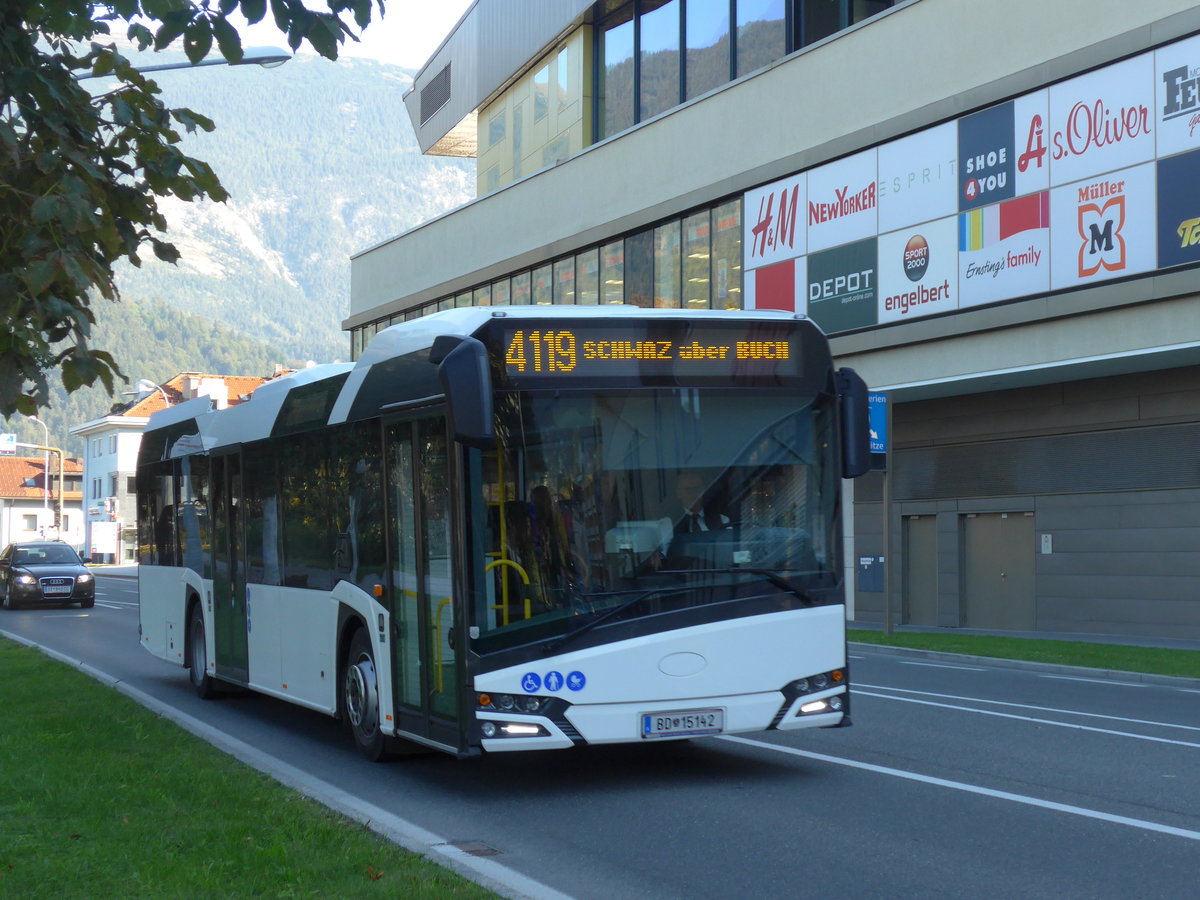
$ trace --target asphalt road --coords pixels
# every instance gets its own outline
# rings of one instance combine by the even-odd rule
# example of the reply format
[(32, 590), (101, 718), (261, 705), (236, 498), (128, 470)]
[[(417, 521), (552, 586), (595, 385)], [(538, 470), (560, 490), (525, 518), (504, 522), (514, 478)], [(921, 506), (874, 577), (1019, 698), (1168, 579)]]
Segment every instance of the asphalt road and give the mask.
[(1156, 684), (971, 663), (935, 662), (858, 646), (852, 647), (853, 728), (703, 739), (680, 743), (492, 756), (471, 762), (431, 755), (376, 766), (360, 759), (335, 721), (252, 693), (201, 702), (190, 691), (185, 673), (144, 653), (137, 641), (136, 581), (101, 576), (96, 609), (0, 611), (0, 631), (21, 636), (114, 677), (159, 705), (201, 722), (247, 758), (415, 847), (514, 896), (598, 898), (751, 897), (1155, 898), (1197, 896), (1200, 871), (1200, 684)]

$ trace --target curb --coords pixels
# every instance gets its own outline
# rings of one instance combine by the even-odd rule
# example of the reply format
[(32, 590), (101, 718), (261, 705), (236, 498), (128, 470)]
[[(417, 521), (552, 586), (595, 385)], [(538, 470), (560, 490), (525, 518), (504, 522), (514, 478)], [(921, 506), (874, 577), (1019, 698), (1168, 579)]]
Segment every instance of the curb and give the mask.
[(872, 650), (886, 655), (905, 656), (949, 662), (968, 662), (998, 667), (1124, 682), (1129, 682), (1195, 689), (1200, 689), (1200, 679), (1116, 670), (1085, 667), (946, 652), (851, 641), (847, 646), (861, 650)]

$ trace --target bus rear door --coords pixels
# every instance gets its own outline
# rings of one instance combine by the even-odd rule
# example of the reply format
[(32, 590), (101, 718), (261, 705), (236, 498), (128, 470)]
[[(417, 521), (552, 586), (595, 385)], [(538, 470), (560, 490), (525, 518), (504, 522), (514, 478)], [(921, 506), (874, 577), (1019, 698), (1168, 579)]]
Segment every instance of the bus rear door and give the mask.
[(213, 601), (215, 658), (217, 675), (224, 679), (244, 684), (248, 682), (248, 655), (246, 589), (242, 508), (242, 472), (240, 452), (212, 457), (212, 495), (211, 500), (213, 535)]

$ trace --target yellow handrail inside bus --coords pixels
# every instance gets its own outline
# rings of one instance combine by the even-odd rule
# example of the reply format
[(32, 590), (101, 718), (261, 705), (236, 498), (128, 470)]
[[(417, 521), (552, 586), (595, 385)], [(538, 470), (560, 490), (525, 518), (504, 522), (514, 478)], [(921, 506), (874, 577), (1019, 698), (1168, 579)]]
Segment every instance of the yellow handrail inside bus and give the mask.
[[(485, 574), (498, 566), (514, 567), (526, 586), (530, 585), (531, 581), (525, 569), (520, 564), (513, 560), (505, 558), (500, 558), (492, 561), (485, 566)], [(501, 609), (503, 613), (503, 625), (509, 625), (509, 618), (507, 596), (507, 579), (502, 579), (502, 604), (491, 608), (496, 609)], [(525, 619), (531, 618), (531, 598), (526, 591), (525, 602)]]
[(441, 617), (444, 607), (452, 602), (452, 598), (448, 597), (441, 600), (438, 604), (435, 619), (435, 638), (434, 642), (435, 654), (435, 666), (437, 674), (437, 684), (436, 693), (440, 694), (444, 692), (444, 678), (441, 633)]

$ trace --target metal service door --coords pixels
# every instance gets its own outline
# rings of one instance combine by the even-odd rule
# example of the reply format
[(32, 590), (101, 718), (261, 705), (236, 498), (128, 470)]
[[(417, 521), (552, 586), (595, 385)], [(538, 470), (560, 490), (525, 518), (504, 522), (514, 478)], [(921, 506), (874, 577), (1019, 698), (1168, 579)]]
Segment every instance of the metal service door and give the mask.
[(963, 602), (963, 625), (967, 627), (1023, 631), (1036, 630), (1034, 519), (1032, 514), (1019, 512), (966, 515), (963, 520), (964, 587)]
[(458, 674), (452, 593), (449, 446), (442, 417), (431, 419), (389, 423), (385, 428), (390, 564), (395, 647), (394, 677), (398, 727), (403, 731), (458, 748)]
[(236, 453), (212, 458), (213, 572), (213, 598), (215, 657), (217, 674), (232, 681), (248, 682), (248, 654), (243, 524), (241, 515), (242, 493), (241, 462), (240, 455)]
[(905, 622), (912, 625), (938, 626), (937, 570), (936, 557), (936, 517), (932, 515), (906, 516), (903, 520), (903, 541), (904, 551), (902, 555)]

